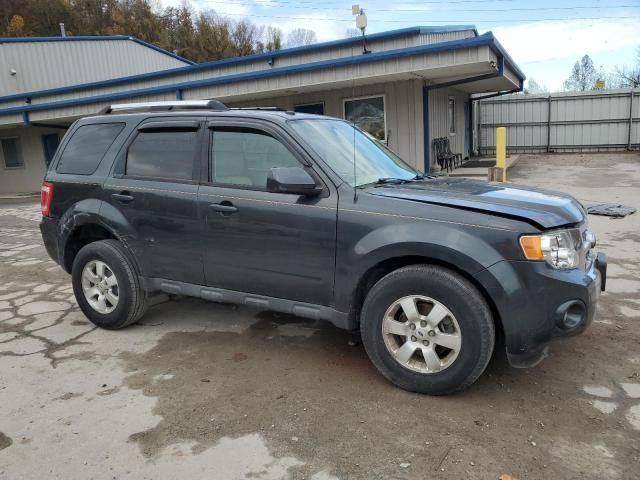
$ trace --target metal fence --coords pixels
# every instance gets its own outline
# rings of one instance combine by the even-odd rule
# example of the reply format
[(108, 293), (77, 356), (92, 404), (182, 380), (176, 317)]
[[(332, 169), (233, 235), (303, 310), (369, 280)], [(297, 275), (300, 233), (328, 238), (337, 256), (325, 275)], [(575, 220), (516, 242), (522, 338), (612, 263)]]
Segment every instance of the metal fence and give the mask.
[(505, 126), (507, 130), (507, 151), (514, 153), (562, 152), (578, 152), (640, 149), (640, 89), (626, 89), (571, 93), (558, 93), (539, 95), (517, 94), (476, 102), (475, 115), (477, 132), (475, 149), (482, 155), (493, 155), (495, 151), (495, 127)]

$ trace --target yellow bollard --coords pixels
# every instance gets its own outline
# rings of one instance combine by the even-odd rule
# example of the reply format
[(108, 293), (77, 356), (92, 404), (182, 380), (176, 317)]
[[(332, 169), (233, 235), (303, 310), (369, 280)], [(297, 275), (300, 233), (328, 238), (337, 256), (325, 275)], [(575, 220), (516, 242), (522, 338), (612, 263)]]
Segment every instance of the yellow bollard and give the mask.
[(506, 127), (497, 127), (496, 130), (496, 167), (501, 168), (502, 176), (502, 182), (506, 182)]

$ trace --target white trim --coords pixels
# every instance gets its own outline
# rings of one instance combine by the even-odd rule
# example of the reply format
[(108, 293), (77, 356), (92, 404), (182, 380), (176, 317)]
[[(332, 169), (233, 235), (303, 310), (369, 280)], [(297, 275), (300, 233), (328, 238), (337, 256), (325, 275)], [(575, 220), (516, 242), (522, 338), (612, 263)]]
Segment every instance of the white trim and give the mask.
[[(457, 100), (455, 95), (448, 95), (447, 114), (448, 118), (449, 117), (449, 106), (451, 101), (453, 101), (452, 118), (449, 118), (448, 119), (448, 136), (455, 136), (457, 132), (456, 125), (456, 106)], [(452, 133), (451, 129), (451, 125), (453, 122), (453, 127), (454, 129)]]
[(355, 97), (351, 97), (343, 98), (342, 118), (346, 120), (346, 102), (351, 101), (368, 99), (373, 98), (378, 98), (382, 97), (383, 101), (383, 107), (384, 129), (384, 138), (379, 140), (387, 144), (387, 121), (386, 98), (386, 93), (381, 93), (379, 94), (375, 94)]

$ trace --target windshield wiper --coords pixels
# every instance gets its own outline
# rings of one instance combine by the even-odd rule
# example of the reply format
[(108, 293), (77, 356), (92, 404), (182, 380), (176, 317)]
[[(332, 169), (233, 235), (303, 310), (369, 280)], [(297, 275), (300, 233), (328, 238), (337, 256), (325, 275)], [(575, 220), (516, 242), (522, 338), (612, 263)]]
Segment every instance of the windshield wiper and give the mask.
[(402, 184), (411, 182), (416, 180), (416, 178), (407, 179), (388, 177), (384, 177), (386, 178), (380, 178), (375, 184), (379, 185), (388, 184)]

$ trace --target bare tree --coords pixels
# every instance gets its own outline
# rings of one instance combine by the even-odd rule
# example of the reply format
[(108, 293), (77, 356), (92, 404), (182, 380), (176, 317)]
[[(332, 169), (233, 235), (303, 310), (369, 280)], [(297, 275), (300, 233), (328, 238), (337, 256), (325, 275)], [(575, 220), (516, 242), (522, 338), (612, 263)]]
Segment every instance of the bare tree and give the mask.
[(536, 94), (547, 93), (548, 91), (547, 87), (543, 84), (538, 83), (534, 78), (530, 78), (527, 82), (527, 86), (524, 92), (526, 94)]
[(267, 26), (265, 34), (265, 50), (268, 51), (280, 50), (282, 47), (282, 31), (280, 28), (272, 26)]
[(317, 42), (317, 36), (315, 31), (309, 29), (301, 28), (296, 28), (289, 31), (287, 35), (285, 46), (289, 48), (294, 47), (309, 45)]
[(564, 83), (564, 89), (570, 91), (585, 91), (594, 89), (596, 81), (604, 76), (604, 72), (600, 71), (596, 69), (592, 60), (589, 55), (584, 55), (581, 60), (574, 64), (571, 75)]
[(246, 20), (242, 20), (234, 24), (232, 30), (231, 37), (236, 56), (244, 56), (259, 52), (264, 50), (264, 46), (260, 39), (262, 38), (264, 29), (262, 26), (258, 26)]
[(635, 88), (640, 87), (640, 47), (638, 47), (635, 65), (630, 66), (624, 65), (620, 67), (616, 67), (614, 75), (618, 78), (620, 88), (630, 87)]

